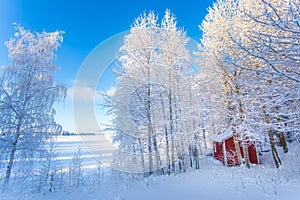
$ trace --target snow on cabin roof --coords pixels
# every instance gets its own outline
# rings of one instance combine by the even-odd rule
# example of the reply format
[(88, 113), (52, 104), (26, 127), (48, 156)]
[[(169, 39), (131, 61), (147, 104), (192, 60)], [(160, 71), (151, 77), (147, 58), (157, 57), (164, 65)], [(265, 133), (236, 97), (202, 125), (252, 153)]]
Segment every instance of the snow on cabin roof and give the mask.
[(214, 141), (221, 142), (231, 137), (232, 136), (232, 132), (227, 130), (224, 131), (224, 132), (216, 134), (211, 135), (209, 138), (210, 140)]

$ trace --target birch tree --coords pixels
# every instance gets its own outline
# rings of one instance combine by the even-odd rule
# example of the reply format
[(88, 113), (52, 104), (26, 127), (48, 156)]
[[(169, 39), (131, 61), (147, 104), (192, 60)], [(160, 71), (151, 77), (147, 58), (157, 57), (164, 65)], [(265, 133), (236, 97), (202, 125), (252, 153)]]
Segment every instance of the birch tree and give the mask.
[[(231, 130), (233, 134), (234, 142), (237, 153), (238, 163), (241, 163), (241, 153), (239, 149), (238, 140), (244, 140), (246, 137), (244, 128), (244, 106), (242, 100), (242, 92), (244, 85), (244, 79), (246, 72), (242, 69), (230, 64), (234, 60), (241, 61), (241, 56), (236, 46), (230, 39), (230, 35), (234, 35), (237, 34), (237, 24), (239, 23), (238, 8), (238, 3), (234, 0), (220, 0), (213, 4), (213, 7), (209, 9), (209, 12), (199, 28), (203, 31), (203, 38), (201, 39), (204, 49), (209, 57), (216, 66), (219, 73), (222, 77), (223, 83), (223, 87), (226, 99), (227, 114), (227, 129)], [(249, 161), (247, 158), (247, 150), (245, 156), (246, 165), (249, 167)], [(246, 149), (245, 144), (243, 149)]]
[[(204, 33), (202, 43), (215, 64), (220, 68), (225, 80), (224, 86), (227, 99), (227, 105), (230, 112), (237, 110), (237, 116), (236, 120), (230, 116), (229, 122), (248, 134), (242, 134), (242, 139), (253, 136), (258, 139), (263, 137), (267, 133), (270, 143), (274, 160), (277, 167), (281, 165), (276, 148), (276, 140), (277, 134), (282, 147), (283, 145), (284, 152), (288, 152), (285, 137), (287, 130), (298, 130), (299, 112), (298, 104), (299, 100), (299, 58), (298, 54), (299, 50), (299, 1), (292, 1), (284, 0), (280, 1), (262, 0), (256, 2), (245, 0), (221, 0), (216, 2), (209, 12), (201, 27)], [(258, 127), (265, 132), (261, 132)], [(238, 100), (234, 103), (234, 99)], [(264, 121), (263, 125), (260, 121)]]
[(120, 48), (121, 54), (119, 60), (121, 65), (116, 92), (112, 97), (112, 112), (114, 116), (114, 123), (119, 132), (116, 135), (120, 143), (127, 144), (128, 149), (136, 151), (135, 147), (139, 146), (141, 149), (137, 151), (143, 152), (141, 160), (147, 166), (147, 172), (151, 173), (155, 170), (166, 168), (167, 173), (175, 172), (175, 162), (180, 160), (180, 166), (183, 167), (184, 160), (183, 158), (188, 149), (185, 139), (182, 133), (184, 125), (182, 124), (184, 115), (181, 110), (183, 104), (187, 103), (187, 92), (189, 91), (191, 78), (188, 70), (190, 66), (188, 53), (186, 46), (188, 40), (184, 31), (178, 28), (176, 23), (176, 19), (172, 13), (167, 9), (161, 23), (157, 23), (157, 18), (152, 12), (142, 15), (136, 19), (129, 33), (124, 40), (124, 45)]
[[(275, 120), (271, 123), (272, 129), (279, 133), (280, 142), (287, 153), (288, 149), (285, 140), (285, 133), (289, 131), (298, 129), (296, 121), (299, 121), (299, 107), (291, 102), (299, 102), (299, 46), (300, 29), (299, 22), (300, 16), (299, 7), (300, 3), (299, 0), (293, 1), (284, 0), (278, 1), (262, 0), (253, 6), (249, 1), (243, 1), (240, 10), (244, 24), (247, 23), (248, 25), (243, 25), (245, 31), (238, 37), (232, 38), (232, 41), (236, 43), (246, 55), (252, 59), (252, 67), (249, 68), (258, 72), (256, 73), (264, 74), (265, 84), (269, 87), (264, 87), (266, 92), (272, 94), (269, 98), (271, 98), (273, 103), (272, 109), (270, 113)], [(289, 124), (282, 122), (289, 121)], [(249, 29), (249, 24), (253, 25)], [(244, 38), (242, 41), (240, 38)]]
[[(288, 131), (298, 129), (297, 124), (299, 120), (299, 109), (298, 105), (292, 102), (299, 102), (299, 52), (299, 22), (299, 9), (300, 1), (294, 1), (283, 0), (279, 1), (265, 0), (258, 1), (255, 5), (251, 1), (243, 0), (240, 4), (239, 12), (242, 20), (239, 24), (241, 30), (239, 35), (236, 35), (230, 38), (247, 58), (251, 60), (246, 66), (239, 63), (232, 63), (237, 66), (249, 70), (255, 79), (255, 84), (252, 85), (253, 90), (247, 92), (252, 95), (252, 100), (256, 94), (257, 105), (261, 104), (259, 108), (262, 108), (269, 138), (275, 164), (278, 168), (281, 163), (275, 146), (276, 138), (277, 137), (286, 154), (288, 149), (285, 137)], [(288, 121), (292, 123), (283, 123)]]
[(44, 140), (61, 131), (61, 127), (54, 120), (55, 111), (53, 107), (54, 102), (64, 99), (66, 92), (66, 88), (62, 85), (54, 83), (54, 73), (58, 68), (53, 62), (55, 58), (55, 52), (62, 41), (62, 31), (35, 33), (16, 25), (16, 32), (12, 38), (4, 44), (8, 49), (9, 56), (11, 63), (9, 66), (2, 68), (2, 74), (0, 82), (0, 95), (1, 133), (1, 146), (5, 146), (5, 152), (7, 155), (8, 162), (6, 167), (5, 182), (8, 183), (10, 179), (16, 158), (20, 158), (23, 152), (35, 152), (41, 148)]
[[(163, 84), (167, 87), (168, 105), (167, 115), (168, 123), (168, 127), (166, 130), (166, 146), (170, 143), (171, 147), (171, 154), (170, 158), (171, 166), (171, 171), (174, 172), (175, 170), (176, 141), (178, 146), (183, 146), (180, 142), (175, 140), (180, 138), (178, 134), (177, 139), (175, 134), (184, 131), (180, 128), (180, 124), (179, 120), (182, 120), (183, 115), (182, 115), (179, 103), (185, 101), (183, 91), (188, 91), (192, 85), (188, 84), (192, 81), (187, 79), (188, 75), (183, 73), (190, 67), (189, 59), (189, 53), (186, 47), (188, 40), (186, 34), (183, 30), (178, 28), (175, 16), (167, 9), (161, 23), (160, 38), (161, 40), (159, 48), (161, 49), (161, 53), (159, 63), (161, 63), (161, 70), (164, 77), (160, 76), (160, 81), (163, 80)], [(169, 153), (167, 150), (167, 156)]]
[[(119, 102), (119, 100), (114, 98), (113, 111), (117, 117), (115, 121), (117, 126), (121, 129), (123, 134), (133, 135), (140, 138), (147, 138), (148, 168), (149, 174), (153, 173), (153, 142), (154, 128), (151, 104), (151, 82), (154, 82), (152, 75), (154, 70), (154, 64), (157, 53), (157, 17), (152, 11), (148, 14), (145, 13), (135, 20), (134, 24), (130, 30), (130, 34), (125, 37), (124, 45), (122, 46), (120, 50), (122, 54), (119, 60), (120, 60), (125, 74), (119, 79), (119, 86), (116, 92), (117, 95), (123, 93), (123, 103)], [(138, 109), (139, 115), (134, 111), (128, 112), (128, 104), (129, 102), (138, 106), (142, 104), (142, 108)], [(144, 127), (143, 135), (135, 135), (139, 133), (139, 125)], [(137, 101), (141, 103), (137, 103), (133, 100), (129, 101), (134, 93), (136, 97), (138, 97)], [(134, 120), (131, 120), (130, 115), (134, 115), (132, 117), (140, 116), (141, 117)], [(126, 86), (122, 83), (122, 79), (126, 82)]]

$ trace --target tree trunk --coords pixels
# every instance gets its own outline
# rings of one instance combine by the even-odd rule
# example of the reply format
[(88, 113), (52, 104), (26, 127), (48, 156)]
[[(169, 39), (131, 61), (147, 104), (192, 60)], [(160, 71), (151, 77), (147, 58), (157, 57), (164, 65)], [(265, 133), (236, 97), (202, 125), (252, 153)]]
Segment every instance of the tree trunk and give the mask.
[(280, 142), (282, 146), (284, 153), (288, 153), (288, 148), (285, 136), (283, 132), (280, 132), (279, 134)]
[(242, 139), (242, 143), (244, 158), (246, 167), (249, 168), (250, 168), (250, 163), (248, 150), (248, 146), (246, 140), (246, 136), (247, 135), (243, 134)]
[(171, 172), (175, 173), (175, 149), (174, 140), (173, 125), (174, 121), (173, 123), (173, 117), (172, 100), (172, 96), (171, 89), (169, 89), (169, 111), (170, 123), (170, 127), (171, 143), (171, 163), (172, 167), (171, 168)]
[[(246, 134), (244, 132), (244, 128), (241, 130), (243, 130), (242, 137), (242, 143), (244, 158), (245, 164), (247, 168), (250, 168), (250, 163), (248, 151), (248, 146), (246, 141), (247, 137), (246, 139)], [(238, 98), (238, 109), (240, 121), (240, 126), (244, 127), (244, 122), (243, 109), (241, 99), (239, 97), (240, 93), (239, 88), (240, 87), (236, 86), (236, 94)]]
[(192, 148), (190, 144), (189, 146), (189, 156), (190, 166), (192, 169), (193, 165), (193, 157)]
[(242, 160), (242, 157), (239, 144), (238, 137), (236, 131), (234, 130), (234, 126), (232, 129), (233, 133), (233, 139), (236, 152), (237, 160), (237, 164), (240, 165)]
[(152, 140), (153, 138), (153, 145), (156, 158), (156, 161), (157, 169), (161, 169), (162, 174), (164, 174), (164, 172), (160, 156), (159, 151), (157, 145), (157, 138), (155, 134), (154, 133)]
[(150, 73), (150, 68), (149, 63), (150, 65), (150, 61), (148, 58), (147, 65), (147, 80), (148, 84), (147, 93), (147, 102), (146, 109), (148, 121), (148, 149), (149, 167), (149, 174), (150, 176), (153, 172), (153, 165), (152, 148), (152, 143), (153, 129), (151, 117), (151, 90)]
[(9, 161), (7, 166), (5, 180), (5, 184), (8, 184), (11, 176), (11, 171), (13, 166), (16, 150), (17, 152), (17, 147), (19, 140), (21, 127), (22, 125), (22, 121), (23, 117), (20, 117), (16, 132), (16, 136), (14, 142), (13, 141), (9, 157)]
[(165, 126), (165, 132), (166, 146), (166, 153), (167, 165), (168, 169), (167, 172), (169, 176), (171, 172), (170, 154), (169, 153), (169, 140), (167, 130), (166, 124)]
[[(148, 127), (148, 150), (149, 166), (149, 174), (150, 176), (153, 172), (153, 166), (152, 149), (152, 126), (150, 114), (150, 103), (148, 99), (148, 118), (149, 122)], [(149, 89), (150, 91), (150, 88)]]
[(199, 156), (197, 156), (199, 155), (195, 156), (195, 163), (197, 171), (199, 169), (200, 169)]
[(278, 168), (281, 166), (281, 161), (278, 155), (275, 144), (274, 136), (273, 132), (271, 128), (269, 128), (268, 133), (271, 147), (272, 153), (273, 158), (277, 169)]
[[(279, 133), (280, 143), (283, 149), (284, 153), (288, 153), (288, 148), (286, 140), (285, 135), (281, 130)], [(282, 122), (281, 117), (279, 115), (279, 106), (277, 106), (276, 105), (275, 110), (277, 114), (277, 121), (280, 125)]]
[(199, 152), (197, 147), (195, 146), (193, 150), (194, 159), (195, 163), (195, 168), (198, 170), (200, 168), (199, 157), (199, 153), (201, 152)]
[[(182, 150), (182, 155), (181, 153), (182, 157), (181, 155), (182, 164), (183, 172), (186, 172), (186, 159), (185, 161), (186, 155), (184, 150)], [(181, 143), (182, 147), (184, 147), (184, 143), (182, 138)]]
[(168, 131), (166, 117), (165, 107), (162, 96), (161, 95), (160, 93), (162, 107), (163, 111), (164, 128), (165, 133), (166, 147), (166, 153), (167, 169), (167, 174), (170, 175), (171, 171), (170, 157), (169, 146), (169, 142)]
[[(239, 145), (238, 140), (238, 135), (237, 135), (235, 127), (233, 125), (233, 119), (232, 115), (229, 119), (229, 124), (231, 124), (233, 136), (233, 139), (236, 152), (237, 158), (237, 164), (240, 165), (241, 163), (241, 156), (242, 158)], [(228, 112), (229, 110), (230, 114), (232, 114), (231, 101), (229, 95), (229, 83), (225, 80), (224, 84), (225, 88), (225, 92), (227, 99), (227, 104)]]
[[(279, 168), (281, 164), (281, 161), (278, 155), (275, 144), (274, 135), (272, 130), (270, 126), (269, 128), (268, 131), (269, 141), (270, 139), (270, 144), (272, 152), (272, 154), (276, 167)], [(265, 118), (265, 121), (269, 126), (270, 122), (269, 116), (266, 112), (266, 106), (264, 106), (262, 107)]]
[(139, 149), (141, 156), (142, 166), (143, 170), (145, 170), (145, 166), (144, 155), (142, 143), (141, 144), (141, 139), (139, 138), (138, 137)]
[(14, 162), (14, 159), (17, 147), (18, 140), (17, 140), (12, 144), (12, 148), (10, 152), (9, 161), (7, 166), (5, 180), (5, 184), (8, 184), (10, 179), (12, 167)]
[(202, 131), (203, 129), (203, 136), (204, 148), (207, 149), (206, 136), (205, 129), (203, 127)]

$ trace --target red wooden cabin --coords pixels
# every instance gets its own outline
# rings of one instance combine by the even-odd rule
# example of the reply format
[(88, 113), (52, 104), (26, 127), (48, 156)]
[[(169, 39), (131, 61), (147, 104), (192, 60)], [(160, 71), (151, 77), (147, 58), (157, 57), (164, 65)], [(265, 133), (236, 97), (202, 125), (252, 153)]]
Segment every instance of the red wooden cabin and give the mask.
[[(228, 131), (229, 132), (224, 132), (220, 134), (216, 134), (211, 136), (210, 138), (213, 142), (213, 154), (214, 158), (221, 161), (227, 166), (234, 166), (238, 165), (238, 161), (235, 147), (232, 133)], [(247, 141), (248, 150), (249, 158), (250, 163), (254, 164), (258, 164), (259, 162), (258, 154), (256, 149), (255, 142), (251, 142)], [(242, 156), (244, 159), (244, 155), (242, 146), (241, 141), (239, 141), (239, 145)]]

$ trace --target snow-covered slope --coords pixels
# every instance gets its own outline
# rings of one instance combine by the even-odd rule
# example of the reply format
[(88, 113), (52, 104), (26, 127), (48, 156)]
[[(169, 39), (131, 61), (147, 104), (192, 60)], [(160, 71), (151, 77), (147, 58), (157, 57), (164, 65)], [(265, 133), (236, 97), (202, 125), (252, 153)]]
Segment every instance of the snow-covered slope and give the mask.
[(153, 200), (168, 199), (177, 200), (186, 199), (190, 200), (197, 199), (240, 199), (238, 200), (249, 199), (264, 200), (268, 199), (273, 200), (277, 199), (294, 200), (298, 199), (300, 192), (300, 180), (293, 177), (287, 174), (284, 168), (278, 170), (273, 168), (266, 167), (262, 165), (258, 166), (254, 166), (250, 169), (246, 169), (242, 167), (237, 167), (227, 168), (209, 158), (202, 161), (200, 171), (190, 171), (186, 173), (177, 175), (165, 176), (148, 178), (130, 183), (123, 183), (119, 184), (111, 183), (106, 183), (109, 185), (104, 185), (99, 188), (89, 189), (86, 188), (72, 193), (61, 193), (49, 194), (44, 198), (48, 200), (59, 199), (70, 200), (93, 199), (117, 200), (121, 199), (128, 200)]
[[(88, 183), (88, 179), (93, 179), (93, 169), (85, 169), (86, 177), (85, 182), (82, 186), (71, 191), (56, 191), (52, 193), (48, 192), (44, 194), (31, 193), (30, 190), (19, 194), (19, 190), (13, 190), (2, 194), (0, 200), (13, 200), (17, 199), (28, 200), (58, 200), (62, 199), (67, 200), (96, 200), (100, 199), (107, 200), (164, 200), (168, 199), (175, 200), (221, 199), (258, 200), (274, 200), (278, 199), (291, 200), (295, 200), (299, 198), (300, 194), (300, 162), (296, 155), (298, 155), (300, 150), (300, 143), (290, 144), (290, 153), (280, 155), (284, 165), (277, 170), (270, 159), (265, 159), (272, 157), (268, 154), (261, 157), (262, 164), (258, 165), (252, 165), (249, 170), (242, 166), (238, 167), (226, 167), (211, 157), (201, 159), (200, 166), (200, 170), (189, 169), (186, 173), (167, 176), (135, 177), (127, 174), (125, 175), (106, 168), (102, 169), (103, 177), (99, 185), (93, 185)], [(84, 153), (86, 157), (86, 165), (90, 165), (88, 156)], [(280, 153), (282, 149), (278, 149)]]

